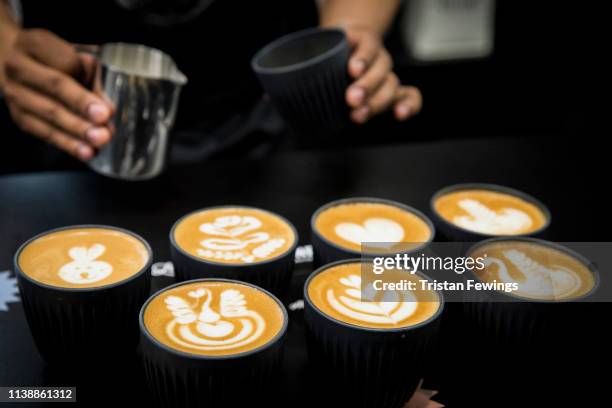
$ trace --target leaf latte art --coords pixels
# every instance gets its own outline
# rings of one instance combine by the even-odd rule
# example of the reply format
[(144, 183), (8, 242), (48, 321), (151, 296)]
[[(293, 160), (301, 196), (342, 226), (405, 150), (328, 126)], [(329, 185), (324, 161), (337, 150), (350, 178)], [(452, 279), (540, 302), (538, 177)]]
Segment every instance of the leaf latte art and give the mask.
[(259, 289), (236, 282), (216, 281), (203, 281), (183, 284), (171, 288), (154, 297), (145, 308), (144, 323), (149, 333), (158, 340), (173, 349), (195, 354), (210, 355), (223, 355), (236, 354), (257, 348), (267, 343), (280, 331), (284, 321), (284, 316), (280, 307), (274, 299)]
[(361, 278), (357, 275), (352, 275), (340, 278), (339, 282), (347, 288), (337, 294), (335, 290), (331, 288), (327, 289), (326, 298), (332, 308), (337, 312), (347, 317), (367, 323), (392, 324), (397, 324), (413, 315), (416, 309), (416, 300), (412, 294), (408, 293), (404, 293), (392, 292), (393, 300), (388, 300), (377, 302), (362, 302), (361, 283)]
[[(440, 300), (435, 292), (417, 289), (413, 291), (397, 291), (375, 292), (370, 285), (362, 285), (361, 271), (362, 265), (368, 265), (356, 262), (338, 264), (320, 272), (309, 281), (307, 291), (309, 297), (314, 306), (328, 316), (340, 321), (358, 326), (376, 328), (394, 328), (411, 326), (422, 322), (428, 319), (436, 313), (440, 306)], [(417, 275), (396, 271), (403, 279), (417, 282), (421, 278)]]

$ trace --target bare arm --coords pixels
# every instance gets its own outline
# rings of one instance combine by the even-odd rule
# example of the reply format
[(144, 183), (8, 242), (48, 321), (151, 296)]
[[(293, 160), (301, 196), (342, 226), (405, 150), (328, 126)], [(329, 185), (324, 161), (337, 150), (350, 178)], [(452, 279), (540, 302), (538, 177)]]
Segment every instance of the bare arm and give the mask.
[(351, 116), (354, 122), (363, 123), (379, 113), (392, 109), (397, 119), (403, 121), (421, 111), (422, 99), (420, 91), (415, 86), (402, 86), (393, 71), (393, 62), (383, 43), (383, 37), (392, 22), (400, 4), (400, 0), (320, 0), (320, 25), (324, 27), (343, 27), (353, 48), (353, 53), (349, 62), (349, 73), (354, 80), (346, 93), (346, 100), (351, 110)]
[(323, 0), (320, 9), (320, 24), (325, 27), (339, 26), (344, 27), (356, 26), (361, 27), (368, 27), (382, 36), (387, 31), (400, 4), (400, 0)]

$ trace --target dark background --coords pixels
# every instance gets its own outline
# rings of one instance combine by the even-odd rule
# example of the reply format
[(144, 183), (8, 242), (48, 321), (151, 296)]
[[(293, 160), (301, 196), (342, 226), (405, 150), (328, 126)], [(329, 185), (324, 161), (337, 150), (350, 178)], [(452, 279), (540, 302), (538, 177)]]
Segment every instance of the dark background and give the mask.
[[(495, 41), (494, 52), (490, 59), (454, 62), (423, 66), (411, 63), (405, 51), (396, 26), (388, 36), (388, 46), (394, 55), (397, 71), (404, 82), (419, 85), (424, 95), (425, 105), (421, 115), (408, 123), (397, 124), (387, 115), (376, 119), (367, 125), (352, 130), (348, 136), (338, 140), (326, 139), (310, 143), (283, 143), (277, 148), (286, 150), (299, 148), (332, 149), (342, 148), (349, 139), (351, 146), (396, 143), (406, 143), (439, 139), (498, 137), (521, 134), (536, 137), (553, 137), (552, 150), (562, 146), (571, 148), (574, 143), (596, 143), (601, 131), (595, 124), (598, 117), (596, 97), (604, 94), (597, 72), (604, 48), (597, 48), (595, 44), (603, 40), (604, 25), (599, 24), (605, 14), (594, 2), (496, 1)], [(0, 174), (51, 169), (79, 168), (83, 166), (70, 159), (50, 164), (48, 149), (41, 152), (43, 144), (15, 131), (3, 104), (0, 108)], [(243, 149), (235, 149), (218, 157), (252, 155), (254, 141), (250, 140)]]

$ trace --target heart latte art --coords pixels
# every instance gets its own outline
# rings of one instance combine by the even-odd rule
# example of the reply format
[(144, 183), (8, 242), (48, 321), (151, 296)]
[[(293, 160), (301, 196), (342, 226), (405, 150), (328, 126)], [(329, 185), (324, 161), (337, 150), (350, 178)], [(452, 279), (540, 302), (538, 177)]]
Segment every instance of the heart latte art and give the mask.
[(144, 317), (145, 324), (150, 334), (171, 348), (191, 353), (207, 355), (220, 355), (235, 354), (254, 349), (268, 343), (281, 329), (284, 318), (281, 309), (274, 299), (258, 289), (237, 283), (225, 282), (196, 282), (175, 287), (159, 294), (147, 305)]
[[(435, 314), (439, 307), (439, 299), (435, 292), (418, 290), (412, 291), (396, 291), (376, 292), (366, 285), (366, 291), (362, 293), (361, 269), (363, 265), (360, 261), (333, 266), (316, 275), (308, 284), (308, 295), (314, 306), (330, 317), (354, 325), (375, 328), (386, 328), (407, 327), (423, 322)], [(403, 273), (403, 279), (418, 282), (419, 276)]]
[(58, 287), (77, 288), (99, 287), (126, 279), (142, 270), (149, 258), (148, 252), (141, 240), (127, 233), (118, 230), (101, 228), (71, 228), (49, 233), (30, 242), (19, 255), (19, 265), (25, 274), (42, 283)]
[(289, 225), (279, 217), (265, 211), (249, 208), (235, 207), (237, 208), (218, 208), (201, 211), (190, 215), (181, 220), (173, 232), (175, 240), (179, 247), (194, 256), (216, 262), (231, 263), (252, 263), (264, 261), (285, 253), (295, 243), (295, 235)]
[(547, 221), (543, 212), (533, 204), (513, 195), (487, 190), (462, 190), (446, 194), (438, 198), (434, 204), (435, 209), (440, 216), (449, 222), (461, 228), (478, 233), (496, 236), (526, 234), (540, 229)]
[(400, 243), (425, 243), (431, 238), (432, 232), (426, 222), (413, 213), (393, 205), (375, 202), (355, 202), (346, 204), (339, 204), (323, 210), (317, 217), (315, 221), (315, 227), (317, 232), (326, 239), (342, 247), (356, 251), (362, 251), (362, 244), (367, 244), (369, 251), (377, 252), (387, 250), (391, 250)]
[(477, 257), (486, 255), (485, 262), (485, 270), (475, 272), (479, 278), (488, 282), (494, 281), (518, 284), (518, 290), (513, 294), (529, 299), (552, 300), (566, 300), (580, 297), (588, 293), (595, 286), (595, 280), (593, 274), (581, 261), (558, 249), (535, 242), (511, 241), (501, 241), (483, 245), (478, 248), (471, 256)]

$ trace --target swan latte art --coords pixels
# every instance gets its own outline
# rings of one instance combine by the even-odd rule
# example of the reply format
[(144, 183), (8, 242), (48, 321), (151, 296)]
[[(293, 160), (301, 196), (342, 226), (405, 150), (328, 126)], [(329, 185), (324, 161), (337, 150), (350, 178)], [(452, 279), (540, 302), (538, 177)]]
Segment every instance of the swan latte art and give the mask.
[(269, 212), (253, 208), (241, 207), (220, 207), (207, 209), (190, 214), (179, 221), (173, 232), (173, 237), (178, 247), (189, 254), (201, 259), (216, 262), (231, 264), (248, 264), (266, 261), (277, 257), (287, 252), (295, 244), (296, 236), (291, 226), (280, 217)]
[(537, 231), (547, 223), (547, 218), (543, 211), (535, 205), (519, 197), (510, 194), (484, 189), (467, 189), (447, 193), (436, 199), (434, 203), (435, 210), (443, 219), (456, 226), (473, 232), (496, 236), (516, 235), (527, 234)]
[[(309, 281), (307, 289), (308, 296), (313, 305), (327, 316), (346, 323), (362, 327), (386, 329), (410, 327), (426, 321), (436, 314), (440, 307), (440, 299), (437, 293), (433, 291), (419, 289), (412, 291), (394, 291), (385, 293), (384, 298), (375, 295), (366, 301), (362, 294), (361, 276), (363, 263), (359, 262), (350, 262), (332, 266), (319, 273)], [(407, 273), (402, 273), (404, 279), (417, 283), (421, 277)]]
[(274, 298), (254, 287), (235, 282), (210, 280), (191, 282), (172, 287), (158, 294), (145, 306), (144, 317), (144, 325), (149, 334), (167, 347), (188, 353), (209, 356), (214, 356), (238, 354), (259, 348), (273, 340), (283, 327), (285, 318), (282, 309)]
[(361, 251), (363, 243), (381, 243), (393, 246), (377, 249), (372, 244), (372, 252), (383, 252), (393, 250), (397, 243), (426, 243), (432, 238), (432, 231), (426, 222), (419, 216), (409, 211), (389, 204), (376, 202), (351, 202), (335, 205), (321, 211), (314, 221), (314, 227), (320, 235), (338, 246), (355, 251)]
[(513, 294), (527, 299), (538, 300), (572, 300), (586, 295), (594, 288), (596, 281), (593, 272), (580, 260), (561, 250), (545, 244), (529, 241), (504, 240), (481, 245), (469, 255), (476, 257), (485, 255), (485, 268), (474, 272), (478, 278), (486, 282), (518, 283), (518, 289)]
[(123, 281), (140, 272), (149, 260), (149, 253), (144, 243), (139, 239), (125, 232), (109, 228), (89, 227), (78, 227), (54, 231), (34, 239), (25, 246), (19, 255), (18, 264), (23, 273), (35, 281), (52, 286), (64, 288), (90, 288), (99, 287)]

